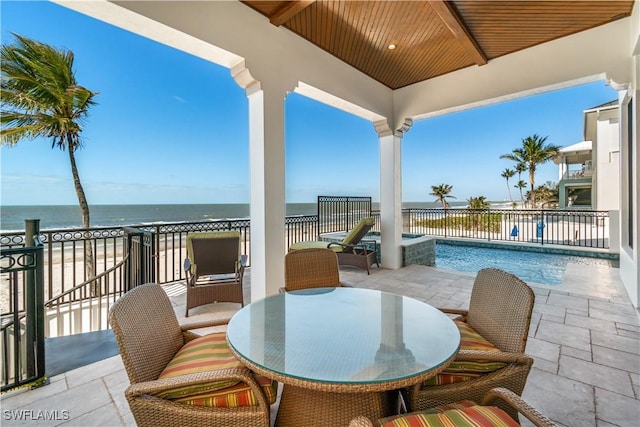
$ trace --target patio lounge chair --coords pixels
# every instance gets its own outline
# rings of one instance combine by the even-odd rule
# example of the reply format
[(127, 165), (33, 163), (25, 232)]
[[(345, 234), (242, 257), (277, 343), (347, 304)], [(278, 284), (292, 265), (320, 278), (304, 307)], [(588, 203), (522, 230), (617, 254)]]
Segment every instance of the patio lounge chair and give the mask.
[(137, 425), (142, 427), (229, 426), (269, 426), (270, 405), (276, 401), (277, 383), (252, 372), (233, 356), (227, 345), (225, 332), (217, 332), (203, 336), (196, 335), (190, 330), (226, 324), (227, 320), (180, 326), (166, 292), (157, 284), (145, 284), (132, 289), (114, 303), (109, 312), (109, 319), (130, 383), (124, 392)]
[(187, 257), (184, 262), (187, 290), (185, 317), (188, 317), (191, 308), (215, 302), (235, 302), (244, 305), (243, 290), (243, 276), (247, 257), (240, 254), (240, 231), (221, 231), (219, 232), (208, 232), (188, 233), (187, 238)]
[[(412, 410), (421, 410), (462, 400), (480, 401), (484, 394), (496, 387), (504, 387), (521, 396), (533, 362), (532, 358), (524, 353), (528, 336), (534, 300), (534, 293), (528, 285), (517, 277), (499, 269), (487, 268), (478, 272), (472, 291), (468, 310), (452, 309), (440, 309), (444, 312), (460, 316), (455, 321), (460, 331), (461, 337), (460, 351), (452, 363), (441, 373), (421, 384), (416, 385), (409, 389), (410, 402)], [(517, 413), (513, 408), (503, 407), (513, 418), (517, 420)]]
[(517, 424), (518, 420), (510, 417), (506, 412), (496, 406), (489, 406), (494, 402), (500, 400), (517, 412), (523, 415), (537, 427), (553, 427), (557, 425), (550, 419), (531, 406), (514, 393), (504, 388), (495, 388), (486, 393), (479, 405), (471, 401), (462, 401), (452, 404), (440, 406), (422, 411), (393, 416), (374, 421), (362, 416), (353, 419), (348, 427), (366, 427), (431, 426), (454, 425), (458, 427), (495, 426), (507, 426)]
[(339, 275), (338, 260), (336, 254), (333, 250), (325, 248), (310, 248), (290, 252), (285, 255), (285, 286), (280, 289), (281, 292), (288, 291), (312, 288), (325, 287), (335, 287), (348, 286), (340, 281)]
[(373, 250), (369, 249), (362, 240), (374, 225), (374, 221), (373, 217), (367, 217), (361, 219), (347, 234), (341, 242), (311, 241), (304, 241), (293, 244), (289, 249), (291, 251), (313, 248), (329, 248), (336, 252), (339, 265), (346, 265), (358, 267), (365, 270), (370, 274), (369, 267), (374, 264), (379, 265), (377, 258), (377, 241), (369, 241), (375, 246)]

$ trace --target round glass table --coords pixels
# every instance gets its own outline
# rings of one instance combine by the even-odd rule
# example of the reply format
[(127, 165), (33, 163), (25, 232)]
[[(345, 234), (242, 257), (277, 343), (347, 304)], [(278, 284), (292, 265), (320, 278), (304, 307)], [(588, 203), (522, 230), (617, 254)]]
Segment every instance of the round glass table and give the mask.
[(460, 341), (458, 329), (449, 317), (430, 305), (408, 297), (380, 291), (359, 288), (340, 287), (336, 288), (318, 288), (273, 295), (244, 307), (233, 316), (227, 327), (227, 340), (233, 353), (251, 369), (284, 384), (276, 425), (280, 426), (347, 425), (352, 418), (358, 415), (381, 417), (390, 414), (389, 404), (383, 395), (385, 391), (395, 390), (421, 382), (438, 373), (448, 365), (458, 352)]

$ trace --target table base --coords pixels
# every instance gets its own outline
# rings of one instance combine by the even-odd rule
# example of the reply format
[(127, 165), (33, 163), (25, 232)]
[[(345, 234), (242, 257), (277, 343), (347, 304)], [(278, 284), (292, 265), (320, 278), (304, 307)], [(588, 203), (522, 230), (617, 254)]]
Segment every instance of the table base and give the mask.
[(375, 419), (389, 415), (393, 405), (387, 394), (383, 392), (338, 393), (308, 389), (284, 384), (275, 425), (279, 427), (298, 427), (303, 426), (308, 427), (347, 426), (352, 419), (359, 415), (363, 415)]

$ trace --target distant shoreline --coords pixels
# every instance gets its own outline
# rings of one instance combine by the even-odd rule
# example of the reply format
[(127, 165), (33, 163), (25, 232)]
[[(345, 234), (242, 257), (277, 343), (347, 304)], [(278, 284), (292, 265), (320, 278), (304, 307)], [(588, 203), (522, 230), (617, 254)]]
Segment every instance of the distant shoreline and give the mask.
[[(250, 212), (249, 203), (222, 203), (218, 204), (143, 204), (133, 205), (123, 204), (101, 205), (90, 205), (91, 223), (92, 227), (118, 227), (131, 225), (207, 221), (230, 219), (244, 219), (249, 218)], [(76, 228), (82, 228), (81, 212), (78, 205), (12, 205), (0, 207), (0, 232), (9, 233), (24, 231), (25, 227), (24, 219), (40, 219), (40, 230)], [(286, 216), (317, 215), (317, 202), (310, 203), (287, 203)], [(403, 202), (403, 208), (442, 208), (439, 202)], [(450, 208), (463, 208), (467, 206), (467, 201), (450, 201)], [(511, 202), (490, 202), (492, 207), (501, 208), (511, 208)], [(372, 210), (379, 210), (379, 202), (372, 202)]]

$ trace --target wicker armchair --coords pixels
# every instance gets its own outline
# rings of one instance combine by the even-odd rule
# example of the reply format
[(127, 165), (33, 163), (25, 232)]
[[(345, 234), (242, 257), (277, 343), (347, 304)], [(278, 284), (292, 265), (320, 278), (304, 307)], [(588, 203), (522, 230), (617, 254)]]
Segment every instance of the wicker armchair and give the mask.
[[(441, 419), (445, 417), (458, 427), (474, 427), (480, 425), (488, 426), (499, 425), (506, 425), (503, 421), (510, 422), (508, 414), (498, 409), (498, 405), (494, 406), (489, 405), (500, 402), (500, 406), (508, 405), (514, 411), (524, 416), (534, 425), (538, 427), (555, 427), (556, 425), (553, 421), (531, 406), (517, 395), (511, 391), (504, 388), (495, 388), (486, 393), (479, 405), (469, 401), (433, 408), (420, 412), (416, 412), (395, 416), (373, 421), (363, 416), (356, 417), (350, 422), (349, 427), (383, 427), (400, 425), (404, 426), (423, 425), (432, 425), (428, 423), (433, 420), (433, 425), (450, 425)], [(512, 418), (517, 424), (518, 418)]]
[(217, 232), (204, 232), (188, 233), (187, 238), (187, 257), (184, 262), (187, 291), (185, 317), (188, 317), (191, 308), (215, 302), (235, 302), (244, 305), (243, 288), (243, 278), (247, 257), (240, 254), (240, 231), (219, 231)]
[(285, 286), (279, 290), (282, 292), (311, 288), (326, 287), (334, 287), (349, 286), (340, 281), (338, 262), (336, 254), (333, 250), (324, 248), (312, 248), (308, 249), (303, 249), (290, 252), (285, 255)]
[[(177, 359), (176, 355), (187, 343), (196, 344), (200, 339), (221, 335), (222, 348), (227, 350), (223, 332), (200, 337), (189, 330), (226, 324), (227, 320), (202, 323), (180, 327), (170, 301), (164, 290), (158, 284), (145, 284), (132, 289), (114, 303), (109, 312), (109, 319), (130, 383), (125, 392), (131, 411), (138, 426), (158, 427), (173, 426), (179, 427), (192, 426), (269, 426), (270, 402), (267, 397), (255, 374), (244, 366), (214, 370), (196, 371), (167, 378), (162, 377), (168, 366)], [(184, 398), (186, 387), (198, 387), (198, 392), (213, 390), (212, 382), (235, 385), (219, 389), (224, 399), (227, 390), (244, 386), (244, 396), (249, 395), (257, 404), (248, 406), (224, 407), (199, 406), (178, 402), (174, 399), (158, 396), (179, 390)], [(269, 387), (277, 387), (276, 383)]]
[[(478, 272), (472, 291), (468, 310), (450, 309), (440, 309), (446, 313), (458, 315), (457, 323), (463, 337), (460, 351), (450, 366), (429, 382), (415, 385), (408, 390), (411, 410), (421, 410), (461, 400), (479, 401), (490, 390), (497, 387), (504, 387), (521, 396), (533, 362), (532, 358), (524, 353), (527, 340), (534, 300), (534, 293), (528, 285), (517, 277), (498, 269), (488, 268)], [(465, 344), (464, 335), (470, 331), (475, 333), (477, 339), (484, 339), (487, 347), (492, 347), (491, 351)], [(456, 364), (465, 372), (464, 366), (472, 365), (478, 371), (470, 373), (451, 372)], [(516, 420), (517, 412), (511, 407), (503, 407)], [(483, 371), (475, 365), (493, 366)], [(450, 380), (457, 375), (458, 380)], [(468, 341), (475, 343), (471, 337)]]

